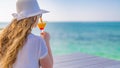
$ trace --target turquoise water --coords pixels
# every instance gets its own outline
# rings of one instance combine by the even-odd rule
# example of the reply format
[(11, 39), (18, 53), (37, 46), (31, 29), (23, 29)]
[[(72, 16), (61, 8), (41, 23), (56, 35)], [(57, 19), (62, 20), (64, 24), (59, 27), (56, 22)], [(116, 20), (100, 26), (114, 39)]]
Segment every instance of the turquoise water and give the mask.
[[(117, 60), (120, 60), (120, 52), (119, 54), (120, 50), (120, 22), (93, 22), (95, 23), (89, 22), (84, 23), (80, 22), (69, 22), (71, 23), (67, 22), (48, 22), (47, 26), (45, 30), (49, 32), (50, 32), (51, 36), (51, 44), (53, 55), (62, 55), (74, 53), (78, 52), (85, 53), (89, 54), (103, 57)], [(33, 29), (33, 33), (37, 35), (39, 35), (40, 31), (38, 28), (34, 28), (36, 29)], [(4, 27), (6, 25), (1, 23), (0, 26), (0, 27)]]

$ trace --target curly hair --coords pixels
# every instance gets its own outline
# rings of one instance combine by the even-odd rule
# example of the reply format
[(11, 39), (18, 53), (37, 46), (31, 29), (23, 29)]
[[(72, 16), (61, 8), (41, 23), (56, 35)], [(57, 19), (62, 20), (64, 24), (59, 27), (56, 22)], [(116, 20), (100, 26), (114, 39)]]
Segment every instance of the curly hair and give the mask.
[(17, 55), (19, 51), (24, 45), (27, 40), (27, 36), (31, 33), (32, 28), (35, 22), (36, 22), (37, 16), (33, 16), (35, 17), (31, 17), (23, 19), (19, 21), (16, 20), (18, 19), (14, 19), (11, 23), (12, 24), (10, 24), (4, 29), (0, 35), (0, 68), (13, 68), (13, 64), (15, 63)]

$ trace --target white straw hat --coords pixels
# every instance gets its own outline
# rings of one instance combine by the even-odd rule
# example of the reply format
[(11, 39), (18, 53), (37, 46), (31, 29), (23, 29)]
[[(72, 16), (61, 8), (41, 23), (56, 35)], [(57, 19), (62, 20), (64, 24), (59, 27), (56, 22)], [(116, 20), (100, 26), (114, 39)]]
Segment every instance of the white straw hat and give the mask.
[(15, 19), (19, 20), (30, 17), (40, 15), (44, 13), (48, 13), (49, 11), (44, 10), (40, 9), (39, 5), (38, 4), (37, 0), (17, 0), (16, 7), (17, 13), (13, 13), (12, 15)]

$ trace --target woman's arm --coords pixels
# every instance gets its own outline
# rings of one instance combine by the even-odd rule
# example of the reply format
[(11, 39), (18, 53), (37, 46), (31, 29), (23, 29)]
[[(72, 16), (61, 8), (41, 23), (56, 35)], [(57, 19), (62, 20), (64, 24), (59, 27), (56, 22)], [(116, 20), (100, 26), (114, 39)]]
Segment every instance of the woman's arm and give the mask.
[(53, 58), (51, 49), (50, 44), (50, 42), (47, 42), (46, 40), (46, 44), (48, 49), (48, 53), (50, 57), (52, 63), (53, 65)]
[(53, 68), (53, 63), (52, 65), (51, 56), (50, 58), (49, 53), (45, 58), (41, 59), (40, 58), (40, 62), (41, 68)]
[(41, 32), (41, 37), (45, 40), (48, 50), (48, 55), (44, 58), (40, 60), (40, 65), (41, 63), (42, 68), (53, 68), (53, 58), (51, 49), (50, 44), (49, 40), (50, 42), (50, 37), (49, 33), (45, 32), (43, 32), (42, 34)]

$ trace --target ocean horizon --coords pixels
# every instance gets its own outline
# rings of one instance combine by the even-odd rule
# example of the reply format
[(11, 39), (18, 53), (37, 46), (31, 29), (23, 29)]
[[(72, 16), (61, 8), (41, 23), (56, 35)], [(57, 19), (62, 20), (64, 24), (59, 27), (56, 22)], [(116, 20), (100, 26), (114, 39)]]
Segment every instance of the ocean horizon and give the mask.
[[(53, 54), (54, 55), (64, 55), (79, 52), (103, 57), (116, 60), (120, 60), (120, 29), (120, 22), (116, 22), (118, 21), (114, 22), (47, 22), (47, 27), (46, 25), (45, 31), (48, 31), (50, 33), (51, 37), (51, 46)], [(41, 32), (38, 28), (34, 28), (32, 31), (32, 33), (36, 35), (40, 35), (40, 31)], [(2, 28), (6, 27), (9, 23), (1, 22), (0, 24), (0, 28)]]

